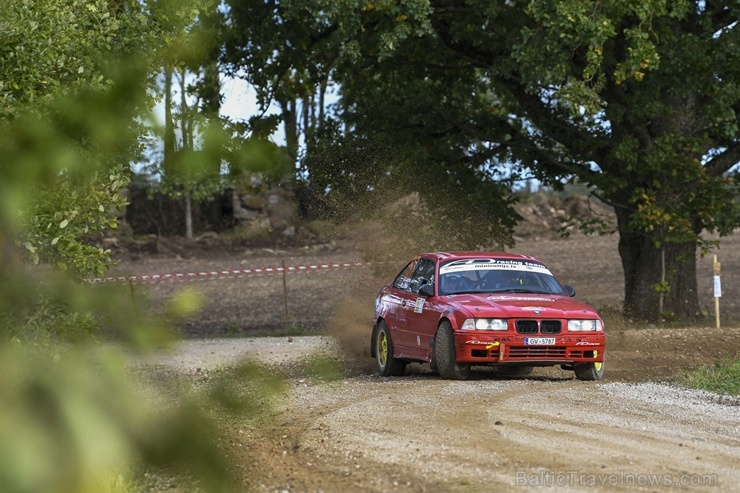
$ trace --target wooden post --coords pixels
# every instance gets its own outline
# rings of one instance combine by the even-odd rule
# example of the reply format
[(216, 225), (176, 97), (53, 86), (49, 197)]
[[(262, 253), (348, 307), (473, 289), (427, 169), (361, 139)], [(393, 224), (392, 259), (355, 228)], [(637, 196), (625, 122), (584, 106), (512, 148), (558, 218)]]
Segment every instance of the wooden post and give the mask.
[(721, 296), (721, 286), (720, 275), (721, 265), (717, 258), (716, 253), (713, 257), (713, 270), (714, 274), (713, 278), (714, 284), (715, 315), (716, 324), (716, 328), (720, 329), (719, 299)]
[(287, 282), (286, 277), (287, 275), (285, 263), (284, 259), (282, 260), (283, 278), (284, 304), (284, 325), (287, 330), (288, 326), (288, 307), (287, 286)]
[(665, 264), (665, 247), (661, 245), (661, 287), (659, 295), (659, 308), (658, 319), (662, 321), (663, 319), (663, 314), (665, 294), (664, 288), (665, 284), (665, 277), (666, 273)]
[(139, 317), (139, 311), (137, 303), (135, 296), (134, 288), (132, 279), (130, 278), (129, 277), (128, 282), (130, 289), (130, 293), (135, 314), (138, 320)]

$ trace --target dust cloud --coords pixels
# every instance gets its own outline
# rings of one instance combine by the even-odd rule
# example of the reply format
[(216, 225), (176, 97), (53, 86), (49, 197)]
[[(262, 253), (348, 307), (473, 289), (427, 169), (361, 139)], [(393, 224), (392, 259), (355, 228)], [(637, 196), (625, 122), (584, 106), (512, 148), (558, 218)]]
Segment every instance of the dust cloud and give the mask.
[(339, 304), (328, 325), (328, 333), (339, 340), (351, 369), (357, 369), (364, 372), (372, 372), (375, 368), (374, 361), (370, 356), (371, 332), (374, 313), (374, 301), (378, 291), (382, 286), (391, 281), (410, 259), (422, 252), (476, 249), (501, 249), (510, 239), (504, 235), (476, 239), (479, 243), (471, 244), (469, 236), (460, 233), (470, 225), (461, 218), (469, 216), (469, 212), (458, 209), (440, 213), (440, 209), (425, 202), (418, 192), (407, 192), (400, 187), (389, 189), (375, 197), (367, 196), (364, 203), (352, 202), (353, 217), (345, 218), (337, 233), (372, 267)]
[(425, 220), (418, 194), (412, 193), (382, 207), (377, 207), (357, 220), (350, 221), (340, 228), (338, 235), (346, 239), (370, 266), (338, 305), (328, 324), (328, 333), (339, 340), (348, 371), (375, 372), (374, 359), (370, 357), (370, 350), (375, 298), (380, 288), (391, 280), (411, 258), (419, 253), (437, 249), (430, 240), (429, 221)]

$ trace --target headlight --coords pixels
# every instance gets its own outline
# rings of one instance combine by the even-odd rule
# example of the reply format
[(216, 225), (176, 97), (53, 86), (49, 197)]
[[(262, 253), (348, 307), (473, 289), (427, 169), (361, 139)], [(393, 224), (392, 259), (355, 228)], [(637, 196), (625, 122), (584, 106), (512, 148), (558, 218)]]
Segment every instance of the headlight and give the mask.
[(601, 320), (594, 320), (568, 320), (568, 331), (603, 331)]
[(467, 319), (461, 326), (461, 330), (483, 330), (506, 331), (508, 328), (508, 323), (506, 319)]

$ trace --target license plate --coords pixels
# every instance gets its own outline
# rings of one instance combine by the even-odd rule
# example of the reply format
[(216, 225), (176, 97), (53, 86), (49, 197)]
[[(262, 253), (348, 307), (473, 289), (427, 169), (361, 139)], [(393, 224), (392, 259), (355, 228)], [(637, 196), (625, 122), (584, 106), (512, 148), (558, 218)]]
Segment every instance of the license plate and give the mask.
[(555, 338), (547, 338), (540, 337), (536, 338), (525, 338), (525, 344), (530, 345), (554, 345), (555, 343)]

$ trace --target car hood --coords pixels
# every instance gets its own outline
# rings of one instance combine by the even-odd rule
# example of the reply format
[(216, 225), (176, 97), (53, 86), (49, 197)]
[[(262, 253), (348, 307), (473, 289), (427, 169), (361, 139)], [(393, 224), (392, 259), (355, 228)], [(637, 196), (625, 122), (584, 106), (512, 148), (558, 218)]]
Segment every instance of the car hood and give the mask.
[(523, 293), (492, 293), (488, 294), (465, 294), (449, 296), (447, 301), (461, 310), (469, 312), (469, 316), (479, 318), (487, 317), (492, 318), (498, 317), (507, 318), (598, 318), (598, 314), (593, 308), (586, 304), (566, 296)]

